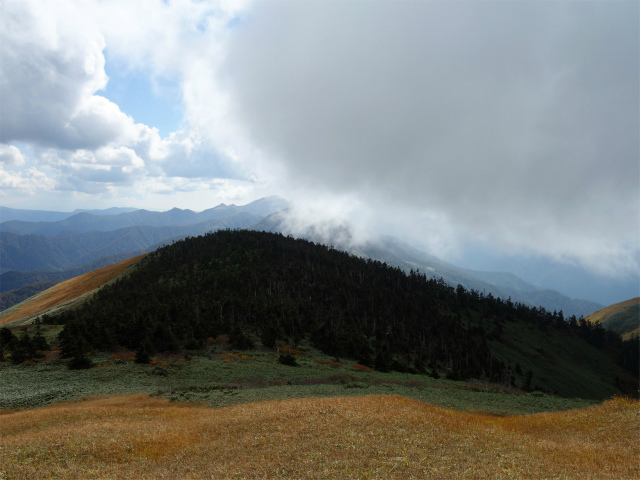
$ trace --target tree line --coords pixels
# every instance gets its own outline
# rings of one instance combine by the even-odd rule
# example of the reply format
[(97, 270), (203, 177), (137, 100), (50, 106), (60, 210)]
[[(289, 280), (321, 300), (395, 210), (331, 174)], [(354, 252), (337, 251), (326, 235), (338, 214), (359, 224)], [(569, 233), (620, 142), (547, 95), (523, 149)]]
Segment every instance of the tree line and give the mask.
[(329, 355), (356, 359), (359, 363), (381, 371), (444, 372), (451, 378), (485, 377), (497, 382), (507, 383), (512, 372), (508, 366), (492, 356), (489, 341), (501, 337), (501, 322), (518, 320), (534, 324), (540, 329), (578, 336), (598, 348), (615, 349), (620, 355), (622, 364), (631, 370), (637, 366), (637, 358), (618, 335), (576, 317), (565, 319), (562, 314), (501, 299), (459, 286), (455, 289), (444, 282), (413, 271), (409, 273), (377, 261), (363, 259), (324, 245), (279, 234), (242, 230), (225, 230), (183, 240), (159, 249), (142, 260), (127, 276), (102, 288), (93, 298), (78, 309), (66, 311), (47, 322), (65, 325), (59, 337), (62, 351), (79, 369), (87, 363), (86, 351), (124, 348), (135, 350), (141, 362), (157, 352), (171, 352), (201, 348), (207, 339), (222, 334), (228, 335), (232, 347), (239, 350), (252, 349), (257, 341), (268, 347), (283, 343), (295, 346), (304, 340)]

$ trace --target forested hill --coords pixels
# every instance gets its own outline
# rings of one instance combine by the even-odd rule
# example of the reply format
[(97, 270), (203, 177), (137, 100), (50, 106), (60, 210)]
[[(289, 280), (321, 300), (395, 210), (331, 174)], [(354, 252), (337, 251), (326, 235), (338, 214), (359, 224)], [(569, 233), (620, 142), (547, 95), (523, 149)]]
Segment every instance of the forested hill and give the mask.
[[(586, 396), (614, 394), (625, 371), (610, 360), (622, 351), (621, 338), (587, 322), (563, 318), (562, 314), (524, 306), (446, 284), (413, 272), (409, 275), (380, 262), (363, 259), (308, 241), (265, 232), (227, 230), (187, 239), (162, 248), (146, 257), (129, 276), (100, 290), (96, 296), (79, 310), (67, 311), (54, 320), (67, 325), (60, 336), (64, 353), (71, 356), (90, 349), (108, 350), (121, 347), (137, 350), (139, 354), (198, 348), (209, 338), (228, 333), (233, 348), (249, 349), (259, 342), (270, 348), (279, 343), (291, 345), (307, 342), (330, 355), (349, 358), (382, 371), (391, 369), (435, 374), (445, 372), (452, 378), (486, 378), (495, 382), (514, 383), (514, 379), (530, 390), (539, 379), (539, 388), (562, 389), (563, 382), (543, 362), (561, 354), (550, 351), (531, 363), (531, 370), (526, 369), (525, 347), (519, 348), (512, 332), (516, 328), (524, 337), (530, 329), (552, 339), (566, 350), (577, 349), (584, 368), (592, 364), (608, 370), (598, 374), (606, 378), (597, 395), (585, 387)], [(589, 373), (571, 371), (575, 378)]]

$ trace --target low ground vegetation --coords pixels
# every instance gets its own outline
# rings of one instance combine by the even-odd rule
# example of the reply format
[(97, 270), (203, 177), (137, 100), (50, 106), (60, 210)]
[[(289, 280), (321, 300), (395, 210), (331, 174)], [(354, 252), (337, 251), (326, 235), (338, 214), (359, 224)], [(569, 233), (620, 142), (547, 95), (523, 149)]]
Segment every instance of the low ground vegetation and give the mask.
[(41, 409), (0, 415), (2, 461), (0, 477), (15, 479), (59, 478), (70, 479), (171, 478), (194, 479), (250, 478), (469, 479), (638, 479), (640, 446), (637, 441), (638, 402), (619, 398), (586, 409), (533, 415), (505, 417), (480, 412), (468, 413), (442, 408), (400, 396), (371, 396), (291, 399), (230, 406), (216, 410), (186, 403), (180, 404), (140, 395), (57, 405)]
[(227, 345), (213, 340), (211, 348), (203, 351), (151, 355), (148, 363), (137, 363), (135, 351), (126, 350), (89, 356), (91, 367), (87, 369), (68, 370), (69, 360), (61, 358), (58, 351), (48, 351), (33, 363), (16, 365), (9, 361), (0, 363), (0, 375), (3, 379), (0, 410), (35, 408), (58, 402), (98, 396), (142, 393), (175, 401), (200, 402), (212, 407), (286, 398), (395, 394), (465, 411), (470, 410), (488, 411), (497, 414), (524, 414), (586, 407), (598, 403), (595, 399), (564, 398), (537, 391), (527, 392), (513, 387), (482, 381), (464, 382), (402, 372), (380, 372), (358, 364), (353, 360), (328, 357), (316, 349), (295, 350), (296, 367), (281, 363), (278, 350), (264, 348), (248, 351), (227, 351)]

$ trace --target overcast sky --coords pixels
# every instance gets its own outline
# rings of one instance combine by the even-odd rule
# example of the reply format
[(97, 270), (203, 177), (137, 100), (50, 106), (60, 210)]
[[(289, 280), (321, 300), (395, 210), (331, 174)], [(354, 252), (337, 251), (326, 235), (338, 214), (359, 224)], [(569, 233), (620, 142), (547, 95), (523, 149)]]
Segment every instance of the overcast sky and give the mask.
[(0, 205), (53, 210), (126, 206), (163, 210), (175, 207), (202, 210), (222, 202), (242, 204), (271, 193), (296, 201), (304, 221), (333, 218), (352, 221), (357, 234), (387, 233), (410, 239), (436, 254), (453, 260), (471, 245), (491, 246), (501, 252), (536, 253), (579, 262), (602, 271), (637, 270), (640, 228), (639, 91), (639, 9), (637, 1), (488, 2), (374, 1), (273, 2), (132, 1), (3, 0), (0, 23)]

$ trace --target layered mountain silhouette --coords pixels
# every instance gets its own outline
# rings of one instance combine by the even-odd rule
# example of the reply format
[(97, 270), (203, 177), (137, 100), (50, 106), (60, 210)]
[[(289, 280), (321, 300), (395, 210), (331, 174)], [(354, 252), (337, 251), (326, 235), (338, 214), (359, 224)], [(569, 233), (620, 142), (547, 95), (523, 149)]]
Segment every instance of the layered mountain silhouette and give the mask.
[(164, 212), (157, 212), (142, 209), (128, 212), (107, 215), (94, 212), (81, 212), (59, 220), (35, 221), (13, 220), (0, 222), (0, 232), (7, 232), (22, 235), (28, 234), (50, 236), (65, 232), (109, 231), (131, 227), (182, 227), (189, 226), (193, 227), (193, 231), (209, 228), (213, 229), (222, 228), (239, 228), (258, 221), (262, 217), (287, 207), (287, 203), (277, 197), (267, 197), (242, 206), (220, 204), (215, 207), (199, 212), (175, 208)]
[[(110, 209), (99, 211), (63, 212), (41, 212), (2, 208), (2, 220), (8, 214), (12, 220), (0, 222), (0, 292), (7, 292), (33, 283), (59, 281), (132, 256), (152, 251), (161, 246), (180, 239), (222, 229), (248, 229), (289, 234), (336, 247), (355, 255), (380, 261), (400, 268), (406, 272), (418, 271), (430, 277), (441, 278), (452, 286), (462, 285), (466, 288), (529, 305), (541, 306), (550, 311), (562, 311), (566, 315), (586, 315), (602, 308), (601, 304), (586, 300), (574, 299), (557, 291), (539, 287), (511, 273), (479, 271), (460, 268), (392, 237), (384, 237), (377, 240), (359, 243), (354, 240), (347, 225), (314, 225), (301, 230), (292, 228), (287, 220), (287, 201), (274, 196), (260, 199), (243, 206), (221, 204), (201, 212), (174, 208), (165, 212), (155, 212), (146, 210)], [(32, 288), (23, 291), (33, 292)]]

